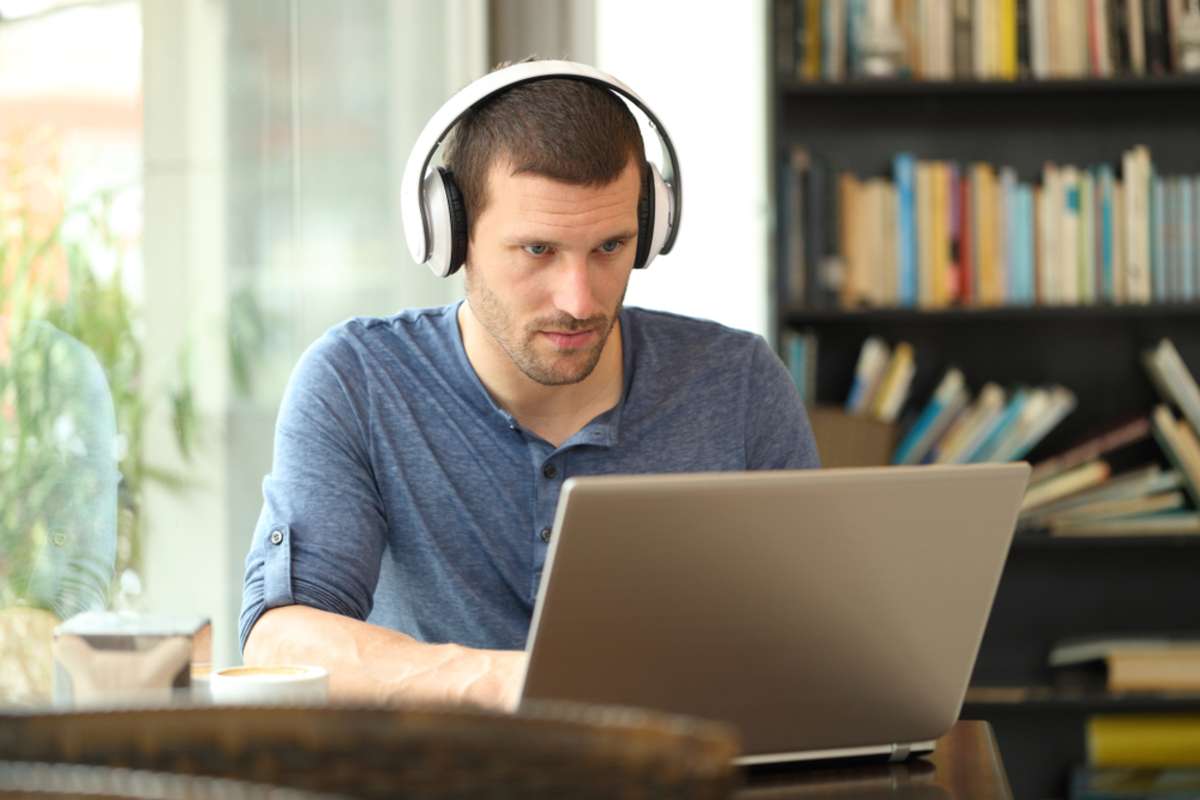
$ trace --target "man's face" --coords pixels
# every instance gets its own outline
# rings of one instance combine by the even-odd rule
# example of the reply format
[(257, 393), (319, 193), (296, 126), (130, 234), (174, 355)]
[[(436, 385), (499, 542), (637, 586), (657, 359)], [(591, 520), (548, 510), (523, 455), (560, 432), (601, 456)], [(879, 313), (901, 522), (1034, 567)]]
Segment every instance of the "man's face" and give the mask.
[(468, 250), (466, 274), (466, 294), (475, 317), (526, 376), (542, 385), (561, 385), (582, 382), (596, 367), (623, 300), (636, 252), (639, 168), (632, 158), (614, 182), (596, 187), (574, 185), (531, 174), (512, 175), (508, 161), (494, 163), (489, 174), (487, 207), (476, 220)]

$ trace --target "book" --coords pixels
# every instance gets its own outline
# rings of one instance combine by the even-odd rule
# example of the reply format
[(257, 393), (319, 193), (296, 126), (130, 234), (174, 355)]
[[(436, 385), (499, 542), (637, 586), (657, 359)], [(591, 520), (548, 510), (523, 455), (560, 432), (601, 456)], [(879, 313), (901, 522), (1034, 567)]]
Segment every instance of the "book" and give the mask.
[(1095, 636), (1066, 639), (1051, 648), (1048, 661), (1049, 666), (1059, 671), (1056, 681), (1059, 686), (1075, 685), (1083, 689), (1099, 689), (1116, 692), (1200, 691), (1200, 634), (1192, 636), (1161, 636), (1117, 637)]
[(782, 295), (790, 303), (799, 305), (808, 302), (811, 293), (808, 283), (810, 271), (807, 264), (806, 229), (806, 205), (810, 191), (808, 183), (810, 158), (807, 148), (795, 146), (790, 150), (780, 187), (781, 199), (781, 214), (786, 223), (786, 236), (782, 244)]
[(916, 369), (915, 357), (912, 345), (906, 342), (901, 342), (896, 345), (876, 393), (871, 402), (870, 412), (875, 418), (885, 422), (894, 422), (907, 397)]
[(1183, 492), (1175, 491), (1134, 498), (1106, 500), (1080, 505), (1067, 511), (1051, 515), (1046, 520), (1046, 524), (1052, 533), (1069, 533), (1072, 529), (1082, 527), (1101, 520), (1114, 520), (1129, 517), (1145, 516), (1180, 509), (1186, 504)]
[(1006, 401), (1006, 393), (998, 384), (989, 383), (984, 386), (974, 404), (955, 422), (942, 441), (938, 443), (934, 457), (934, 463), (945, 464), (966, 463), (966, 459), (992, 428), (1002, 411)]
[(1090, 489), (1084, 490), (1021, 515), (1020, 522), (1023, 527), (1034, 527), (1042, 525), (1051, 517), (1092, 503), (1145, 497), (1153, 494), (1180, 489), (1183, 482), (1178, 472), (1173, 470), (1164, 471), (1158, 464), (1148, 464), (1111, 477), (1104, 482)]
[(949, 427), (954, 418), (968, 402), (969, 397), (962, 372), (954, 367), (946, 372), (929, 402), (899, 444), (893, 456), (892, 463), (897, 465), (910, 464), (919, 464), (935, 443)]
[(1102, 483), (1109, 478), (1111, 471), (1109, 464), (1101, 460), (1096, 460), (1067, 471), (1036, 484), (1031, 484), (1027, 490), (1020, 509), (1022, 513)]
[(1110, 520), (1101, 520), (1058, 531), (1055, 535), (1093, 538), (1110, 537), (1200, 535), (1200, 514), (1188, 511), (1155, 514), (1142, 517), (1133, 517)]
[(1144, 363), (1164, 399), (1174, 403), (1183, 413), (1194, 429), (1200, 431), (1200, 387), (1184, 362), (1180, 354), (1170, 339), (1162, 339), (1156, 347), (1144, 356)]
[(918, 253), (915, 233), (916, 173), (916, 160), (910, 153), (900, 153), (893, 158), (893, 174), (896, 185), (897, 197), (897, 223), (899, 274), (899, 304), (906, 307), (912, 307), (917, 304), (918, 294)]
[(1101, 229), (1100, 244), (1101, 299), (1111, 303), (1116, 301), (1115, 278), (1114, 229), (1115, 222), (1114, 213), (1114, 201), (1115, 179), (1112, 167), (1106, 164), (1098, 168), (1100, 191), (1100, 225)]
[(1173, 298), (1173, 293), (1168, 291), (1168, 266), (1166, 262), (1166, 183), (1161, 177), (1155, 176), (1152, 180), (1150, 199), (1151, 236), (1152, 242), (1150, 267), (1153, 285), (1153, 301), (1162, 302)]
[(1096, 715), (1088, 719), (1084, 730), (1089, 763), (1095, 766), (1128, 766), (1149, 767), (1190, 766), (1195, 765), (1200, 749), (1200, 714), (1123, 714), (1119, 715)]
[(846, 405), (847, 412), (851, 414), (864, 414), (869, 407), (890, 357), (890, 349), (880, 338), (872, 336), (867, 338), (860, 352), (852, 385)]
[(810, 406), (816, 402), (816, 376), (818, 345), (816, 334), (812, 331), (799, 332), (789, 331), (784, 335), (784, 340), (787, 364), (790, 374), (803, 402)]
[(1154, 410), (1151, 417), (1154, 436), (1170, 462), (1183, 478), (1185, 487), (1195, 507), (1200, 509), (1200, 465), (1193, 458), (1187, 442), (1181, 438), (1177, 421), (1167, 406), (1159, 404)]
[[(1192, 215), (1187, 219), (1181, 236), (1186, 236), (1189, 247), (1190, 259), (1190, 264), (1186, 265), (1187, 271), (1191, 278), (1192, 294), (1182, 299), (1191, 300), (1200, 299), (1200, 200), (1195, 199), (1200, 197), (1200, 175), (1191, 176), (1192, 193), (1193, 199)], [(1200, 24), (1200, 9), (1196, 14), (1197, 23)], [(1185, 177), (1181, 181), (1187, 182), (1189, 178)]]
[(1074, 305), (1080, 303), (1079, 276), (1078, 270), (1080, 243), (1081, 205), (1080, 175), (1078, 169), (1072, 166), (1064, 166), (1059, 173), (1062, 183), (1062, 205), (1060, 221), (1059, 246), (1059, 262), (1055, 265), (1059, 272), (1059, 296), (1064, 303)]
[(1070, 800), (1193, 800), (1200, 795), (1200, 769), (1190, 768), (1094, 768), (1078, 767), (1072, 772), (1069, 796)]
[(1013, 422), (995, 436), (995, 440), (984, 447), (978, 455), (978, 460), (1000, 462), (1014, 460), (1015, 455), (1033, 428), (1048, 411), (1052, 400), (1051, 391), (1041, 388), (1030, 389), (1026, 398)]
[(1036, 447), (1047, 434), (1075, 409), (1077, 402), (1075, 394), (1063, 386), (1054, 386), (1047, 390), (1046, 408), (1030, 419), (1027, 427), (1022, 427), (1011, 451), (998, 454), (998, 458), (1009, 461), (1022, 459)]
[(1093, 436), (1061, 453), (1035, 464), (1029, 480), (1031, 485), (1079, 465), (1149, 438), (1151, 434), (1151, 424), (1148, 416), (1142, 416), (1118, 424), (1113, 427)]
[(1128, 230), (1126, 237), (1126, 298), (1128, 302), (1147, 303), (1152, 298), (1149, 260), (1150, 252), (1148, 228), (1149, 212), (1149, 179), (1150, 163), (1148, 149), (1140, 146), (1127, 151), (1123, 157), (1123, 176), (1125, 183), (1125, 198)]
[(994, 461), (998, 449), (1006, 443), (1006, 439), (1014, 432), (1024, 410), (1034, 396), (1034, 391), (1019, 387), (1014, 391), (993, 425), (974, 450), (964, 455), (967, 460), (974, 462)]

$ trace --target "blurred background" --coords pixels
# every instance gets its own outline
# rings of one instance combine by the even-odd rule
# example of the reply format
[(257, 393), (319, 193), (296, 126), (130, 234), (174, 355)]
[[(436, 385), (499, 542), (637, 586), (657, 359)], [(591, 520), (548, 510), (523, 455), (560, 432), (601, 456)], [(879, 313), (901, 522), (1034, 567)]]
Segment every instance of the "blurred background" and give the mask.
[[(27, 414), (12, 430), (46, 429), (62, 452), (49, 467), (9, 440), (3, 478), (6, 504), (0, 571), (4, 605), (40, 608), (50, 616), (20, 625), (49, 626), (87, 604), (45, 572), (49, 553), (75, 549), (100, 561), (90, 589), (118, 608), (206, 614), (214, 621), (214, 662), (234, 663), (243, 560), (261, 501), (261, 480), (270, 467), (274, 415), (290, 370), (309, 342), (347, 317), (450, 302), (461, 295), (461, 279), (439, 280), (412, 263), (404, 246), (398, 210), (400, 176), (411, 145), (428, 117), (449, 95), (499, 62), (533, 54), (590, 62), (620, 78), (651, 104), (673, 136), (687, 180), (687, 216), (675, 252), (632, 281), (627, 302), (702, 316), (766, 334), (768, 325), (767, 3), (488, 0), (254, 0), (0, 1), (0, 318), (47, 321), (94, 353), (112, 394), (112, 412), (27, 408), (10, 400), (5, 415)], [(64, 461), (71, 447), (92, 459), (99, 485), (118, 494), (116, 518), (102, 497), (68, 500), (70, 524), (49, 489), (68, 471), (77, 479), (86, 460)], [(104, 431), (82, 431), (86, 418), (115, 419), (119, 486), (103, 471)], [(59, 369), (51, 395), (81, 396), (70, 384), (96, 385), (96, 364), (80, 354), (72, 373)], [(19, 346), (6, 362), (19, 381)], [(667, 35), (684, 19), (688, 35)], [(15, 518), (18, 506), (42, 519)]]

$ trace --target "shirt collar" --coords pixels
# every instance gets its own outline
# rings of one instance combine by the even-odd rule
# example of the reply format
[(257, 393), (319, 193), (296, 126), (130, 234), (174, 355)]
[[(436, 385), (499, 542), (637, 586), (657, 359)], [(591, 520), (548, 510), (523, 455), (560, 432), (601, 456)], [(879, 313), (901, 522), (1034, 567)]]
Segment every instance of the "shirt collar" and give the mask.
[[(617, 405), (596, 417), (565, 442), (560, 449), (575, 445), (587, 445), (611, 447), (617, 443), (621, 416), (632, 385), (634, 366), (634, 337), (631, 328), (631, 316), (623, 306), (618, 315), (620, 319), (622, 342), (623, 390)], [(483, 413), (493, 416), (504, 427), (516, 430), (519, 426), (515, 417), (497, 405), (482, 383), (467, 356), (458, 319), (459, 311), (464, 301), (460, 300), (450, 305), (442, 323), (447, 327), (443, 332), (451, 342), (455, 358), (465, 381), (465, 388), (470, 397), (470, 402)]]

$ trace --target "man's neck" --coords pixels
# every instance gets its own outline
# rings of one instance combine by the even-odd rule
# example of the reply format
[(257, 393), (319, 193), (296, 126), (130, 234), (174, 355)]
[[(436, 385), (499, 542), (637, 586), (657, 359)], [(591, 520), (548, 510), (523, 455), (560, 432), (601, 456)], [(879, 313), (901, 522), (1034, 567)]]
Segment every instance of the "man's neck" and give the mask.
[(481, 382), (496, 403), (511, 414), (522, 427), (532, 431), (557, 447), (591, 420), (619, 403), (623, 385), (623, 343), (619, 318), (614, 324), (595, 369), (583, 380), (574, 384), (547, 386), (533, 380), (523, 373), (475, 317), (467, 301), (458, 308), (458, 324), (467, 357)]

